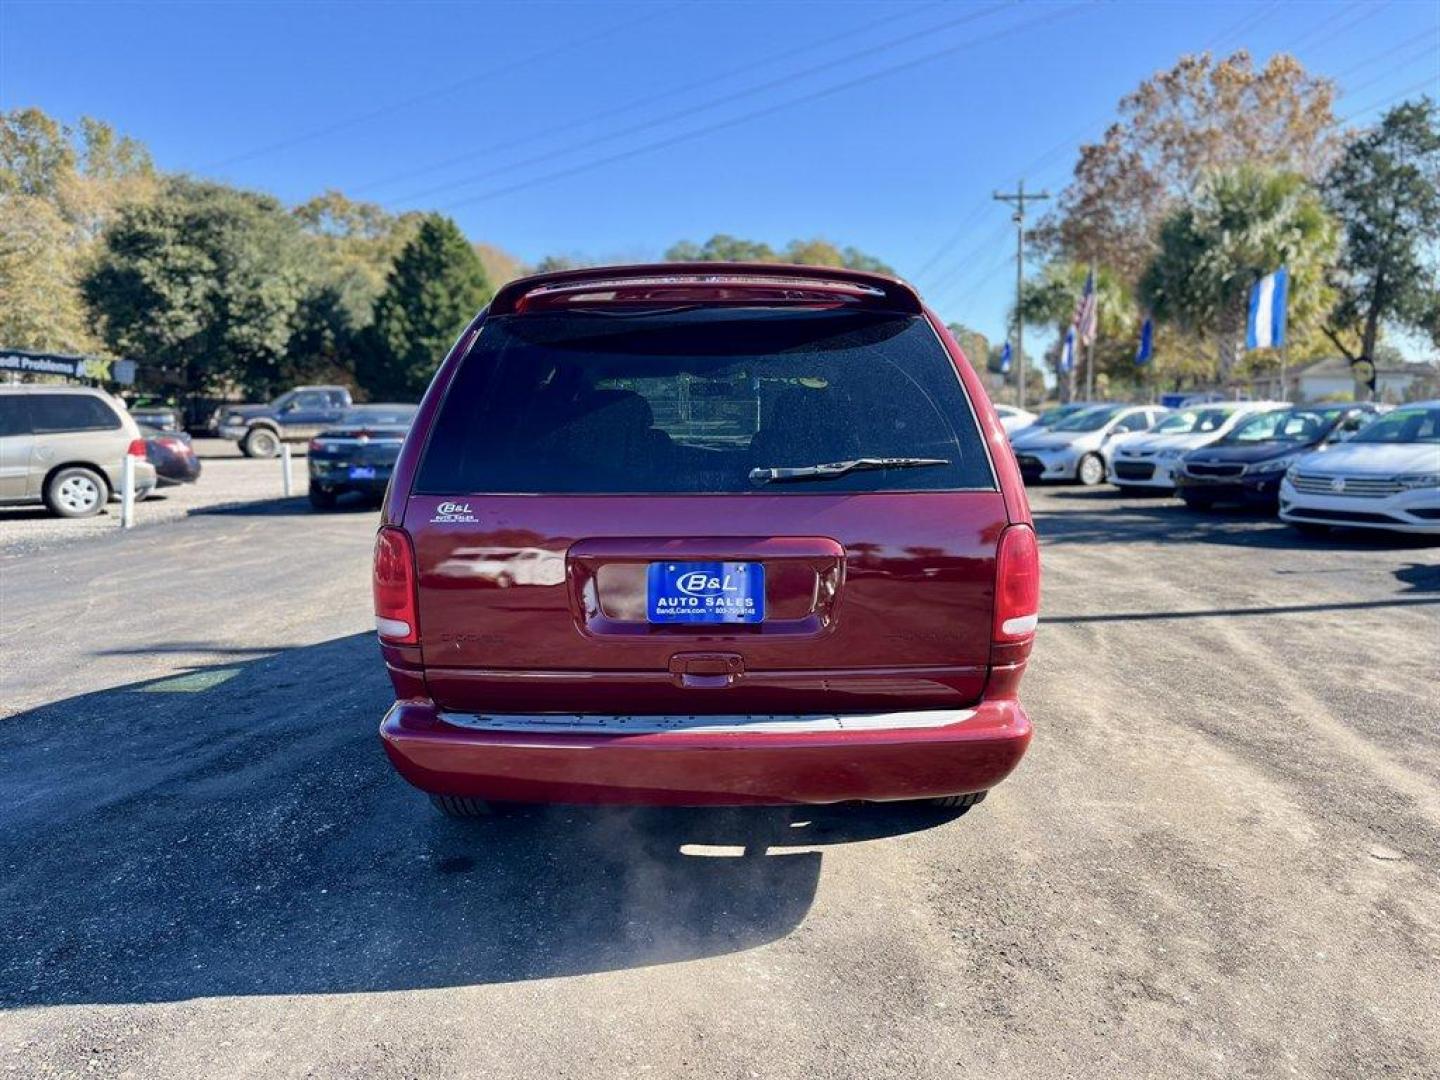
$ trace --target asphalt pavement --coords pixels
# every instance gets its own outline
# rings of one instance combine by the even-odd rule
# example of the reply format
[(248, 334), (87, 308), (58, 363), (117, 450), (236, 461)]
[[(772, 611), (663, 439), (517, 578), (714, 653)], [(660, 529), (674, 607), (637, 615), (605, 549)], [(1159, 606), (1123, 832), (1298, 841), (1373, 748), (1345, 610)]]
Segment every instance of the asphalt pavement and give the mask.
[(893, 808), (697, 811), (543, 809), (468, 825), (444, 820), (389, 770), (374, 734), (390, 693), (369, 628), (370, 509), (317, 516), (299, 499), (193, 511), (183, 520), (0, 557), (0, 1076), (182, 1077), (1067, 1077), (1436, 1077), (1440, 1059), (1440, 548), (1388, 537), (1306, 538), (1251, 514), (1196, 515), (1171, 502), (1065, 488), (1032, 492), (1044, 556), (1044, 618), (1024, 694), (1037, 735), (1020, 770), (968, 816)]

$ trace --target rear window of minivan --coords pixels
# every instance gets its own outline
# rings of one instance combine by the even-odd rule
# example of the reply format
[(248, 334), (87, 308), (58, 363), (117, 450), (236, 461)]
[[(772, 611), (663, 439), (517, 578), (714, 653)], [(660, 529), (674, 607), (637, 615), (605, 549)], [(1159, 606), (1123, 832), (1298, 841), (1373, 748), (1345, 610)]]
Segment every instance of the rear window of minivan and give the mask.
[(114, 430), (122, 427), (121, 417), (97, 396), (89, 394), (34, 394), (29, 396), (28, 407), (32, 431), (36, 434), (107, 430)]
[[(994, 476), (971, 407), (954, 366), (931, 326), (923, 317), (880, 313), (707, 308), (523, 315), (488, 319), (446, 395), (423, 456), (415, 490), (429, 494), (474, 493), (595, 494), (995, 490)], [(793, 468), (865, 458), (943, 458), (943, 466), (853, 472), (836, 478), (754, 485), (751, 469)]]

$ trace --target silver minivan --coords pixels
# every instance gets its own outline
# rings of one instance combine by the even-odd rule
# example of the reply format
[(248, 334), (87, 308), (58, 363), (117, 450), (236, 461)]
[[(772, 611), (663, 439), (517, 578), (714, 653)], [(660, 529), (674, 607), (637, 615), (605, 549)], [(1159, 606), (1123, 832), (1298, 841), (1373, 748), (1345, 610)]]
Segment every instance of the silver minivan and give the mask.
[(0, 505), (43, 503), (53, 514), (63, 517), (84, 517), (98, 513), (121, 485), (125, 456), (135, 457), (136, 499), (146, 497), (156, 486), (156, 472), (145, 456), (145, 445), (138, 426), (122, 405), (102, 390), (86, 387), (38, 385), (0, 385)]

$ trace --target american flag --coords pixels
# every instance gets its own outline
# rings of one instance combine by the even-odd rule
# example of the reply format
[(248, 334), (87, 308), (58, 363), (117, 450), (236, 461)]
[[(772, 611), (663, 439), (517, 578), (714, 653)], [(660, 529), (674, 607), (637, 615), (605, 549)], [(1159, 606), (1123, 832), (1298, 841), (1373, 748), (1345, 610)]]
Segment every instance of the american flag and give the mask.
[(1096, 335), (1098, 318), (1098, 302), (1096, 293), (1094, 272), (1092, 268), (1087, 276), (1083, 292), (1075, 310), (1073, 321), (1081, 343), (1086, 346), (1093, 344)]

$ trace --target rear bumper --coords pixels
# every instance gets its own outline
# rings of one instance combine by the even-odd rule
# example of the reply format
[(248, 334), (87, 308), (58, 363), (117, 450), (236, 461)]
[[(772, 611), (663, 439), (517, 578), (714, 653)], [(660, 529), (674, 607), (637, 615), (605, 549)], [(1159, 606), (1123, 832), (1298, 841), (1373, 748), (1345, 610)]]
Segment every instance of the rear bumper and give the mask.
[(855, 727), (844, 728), (845, 717), (823, 731), (815, 718), (795, 718), (761, 731), (711, 725), (704, 730), (687, 729), (683, 721), (673, 729), (611, 734), (578, 729), (562, 732), (526, 730), (521, 723), (503, 731), (450, 724), (431, 702), (397, 702), (382, 721), (380, 735), (387, 754), (403, 777), (422, 791), (503, 801), (672, 805), (821, 804), (856, 800), (889, 801), (927, 798), (988, 790), (1007, 776), (1022, 758), (1031, 737), (1030, 721), (1017, 700), (998, 700), (935, 716), (955, 723), (895, 727), (878, 717), (854, 718)]

